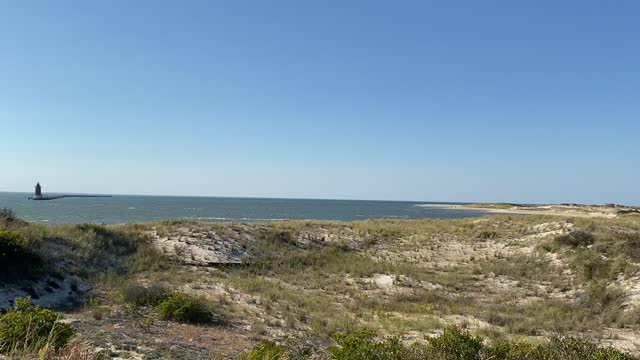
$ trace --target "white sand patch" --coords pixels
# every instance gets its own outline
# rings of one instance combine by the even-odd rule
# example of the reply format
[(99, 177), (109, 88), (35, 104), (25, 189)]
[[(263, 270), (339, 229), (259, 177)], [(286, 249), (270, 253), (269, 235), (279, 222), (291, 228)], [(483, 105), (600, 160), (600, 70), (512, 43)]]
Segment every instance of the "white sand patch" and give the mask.
[(157, 232), (153, 231), (150, 234), (153, 242), (164, 254), (177, 259), (187, 264), (203, 266), (218, 264), (241, 263), (242, 257), (246, 254), (244, 250), (235, 239), (228, 238), (224, 238), (219, 234), (213, 231), (190, 231), (187, 229), (180, 229), (180, 232), (163, 237), (158, 236)]
[(364, 282), (374, 284), (378, 287), (382, 289), (392, 289), (394, 286), (395, 276), (390, 275), (386, 274), (374, 274), (372, 277), (363, 279)]

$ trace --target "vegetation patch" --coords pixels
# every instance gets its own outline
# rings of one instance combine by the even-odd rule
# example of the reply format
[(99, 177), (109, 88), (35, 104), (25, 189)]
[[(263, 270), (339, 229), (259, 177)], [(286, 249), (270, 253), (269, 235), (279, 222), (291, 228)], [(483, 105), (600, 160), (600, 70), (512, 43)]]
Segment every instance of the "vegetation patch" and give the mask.
[(17, 217), (17, 216), (14, 210), (4, 207), (6, 208), (0, 208), (0, 225), (3, 225), (9, 228), (18, 228), (29, 225), (29, 223)]
[(198, 324), (210, 323), (214, 320), (212, 308), (206, 301), (183, 293), (175, 293), (158, 305), (158, 312), (161, 319), (187, 323)]
[(272, 228), (265, 232), (261, 235), (262, 240), (270, 243), (277, 244), (296, 245), (296, 241), (293, 236), (291, 232), (287, 230), (281, 230), (276, 228)]
[(149, 287), (145, 287), (137, 284), (129, 284), (122, 289), (122, 294), (126, 302), (135, 304), (137, 306), (156, 306), (171, 298), (171, 292), (165, 287), (161, 285), (153, 285)]
[(579, 247), (585, 247), (591, 245), (595, 243), (595, 237), (591, 233), (579, 230), (578, 231), (574, 231), (564, 235), (558, 236), (555, 240), (556, 243), (562, 246)]
[(31, 305), (31, 299), (27, 297), (22, 299), (19, 298), (15, 299), (15, 308), (0, 316), (0, 353), (8, 354), (37, 352), (42, 349), (48, 348), (52, 348), (56, 350), (64, 346), (73, 335), (74, 331), (71, 327), (59, 321), (63, 316), (50, 310)]
[[(538, 345), (506, 340), (499, 340), (486, 346), (481, 339), (457, 327), (448, 327), (443, 334), (430, 339), (426, 344), (417, 343), (412, 345), (406, 345), (397, 338), (393, 337), (381, 340), (377, 340), (373, 331), (369, 330), (362, 330), (351, 333), (340, 333), (335, 335), (335, 344), (328, 349), (330, 359), (343, 360), (415, 360), (424, 359), (447, 360), (549, 360), (553, 359), (574, 360), (632, 360), (636, 358), (610, 347), (600, 347), (588, 341), (569, 337), (561, 338), (552, 338), (543, 343)], [(241, 359), (289, 359), (293, 358), (288, 348), (270, 341), (264, 341), (259, 343), (250, 351), (239, 358)], [(318, 356), (322, 354), (313, 354)]]
[(278, 344), (272, 341), (264, 340), (255, 345), (251, 351), (241, 355), (237, 358), (240, 360), (281, 360), (290, 359), (290, 358), (284, 346)]

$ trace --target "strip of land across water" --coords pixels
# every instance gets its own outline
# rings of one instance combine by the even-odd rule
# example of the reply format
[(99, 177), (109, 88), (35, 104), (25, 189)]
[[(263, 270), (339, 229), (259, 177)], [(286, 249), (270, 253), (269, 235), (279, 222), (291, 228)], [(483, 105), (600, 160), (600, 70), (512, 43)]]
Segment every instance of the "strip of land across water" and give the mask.
[(617, 205), (590, 205), (568, 204), (532, 205), (501, 203), (477, 203), (464, 205), (452, 204), (422, 204), (418, 206), (429, 208), (436, 208), (454, 210), (477, 210), (497, 214), (518, 214), (541, 215), (548, 215), (571, 216), (593, 218), (614, 218), (620, 215), (631, 214), (635, 213), (640, 214), (640, 209), (632, 207)]

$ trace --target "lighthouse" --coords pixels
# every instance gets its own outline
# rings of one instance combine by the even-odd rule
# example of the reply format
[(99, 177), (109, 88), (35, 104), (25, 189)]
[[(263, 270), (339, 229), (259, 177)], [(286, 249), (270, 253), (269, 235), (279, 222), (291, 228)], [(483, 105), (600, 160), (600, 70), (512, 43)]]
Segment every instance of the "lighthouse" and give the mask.
[(35, 187), (35, 197), (33, 198), (41, 198), (42, 196), (42, 191), (41, 186), (38, 181)]

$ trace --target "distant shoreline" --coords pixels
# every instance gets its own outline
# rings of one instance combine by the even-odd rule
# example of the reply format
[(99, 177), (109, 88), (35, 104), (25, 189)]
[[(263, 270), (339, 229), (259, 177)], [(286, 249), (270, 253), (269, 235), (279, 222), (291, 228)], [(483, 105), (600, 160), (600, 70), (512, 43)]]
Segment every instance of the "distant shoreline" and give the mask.
[(530, 205), (504, 204), (483, 203), (463, 205), (447, 204), (433, 204), (425, 203), (417, 206), (429, 208), (436, 208), (452, 210), (481, 211), (494, 214), (507, 214), (540, 215), (569, 216), (589, 218), (614, 218), (623, 213), (640, 213), (636, 208), (616, 205), (594, 205), (562, 204)]

